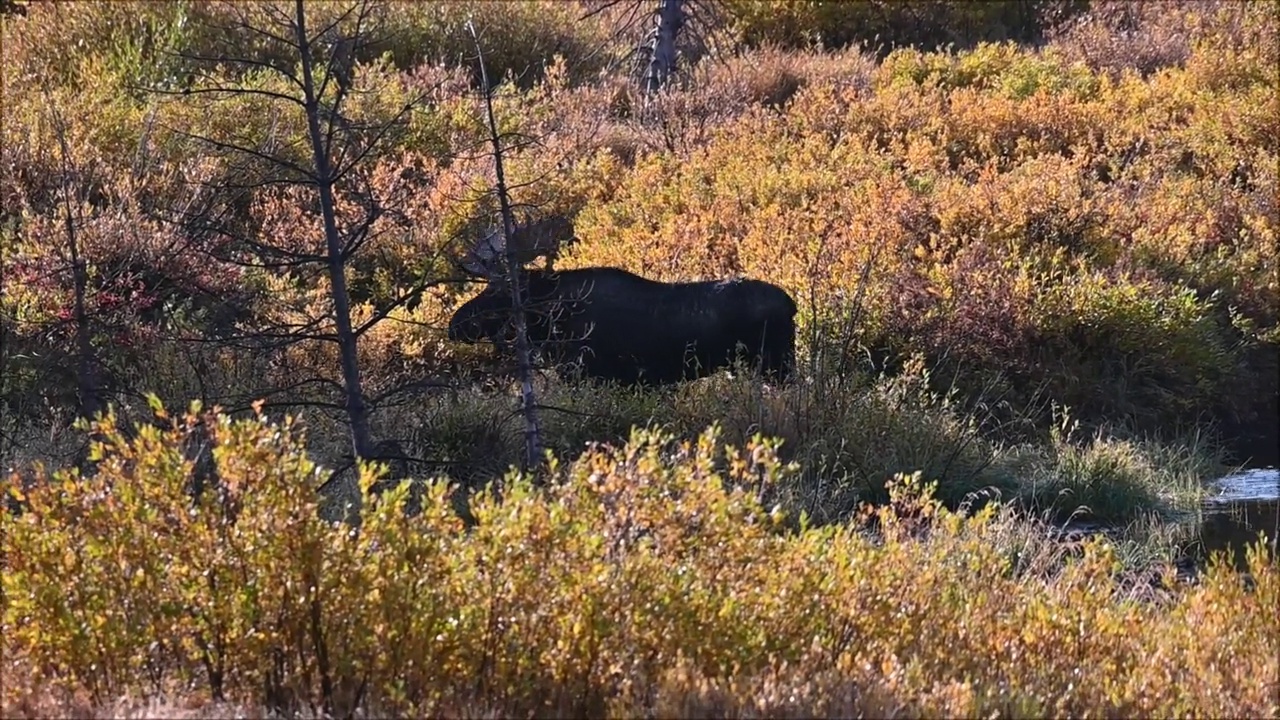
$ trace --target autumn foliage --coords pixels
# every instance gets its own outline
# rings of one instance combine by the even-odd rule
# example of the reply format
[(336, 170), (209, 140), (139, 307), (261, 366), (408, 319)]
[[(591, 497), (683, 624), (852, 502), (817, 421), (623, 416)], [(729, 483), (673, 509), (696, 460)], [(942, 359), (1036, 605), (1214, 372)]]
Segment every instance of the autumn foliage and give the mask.
[[(618, 8), (586, 16), (587, 3), (464, 1), (378, 4), (379, 39), (359, 48), (344, 113), (354, 136), (383, 142), (336, 189), (337, 223), (355, 225), (371, 201), (382, 209), (346, 268), (374, 434), (397, 438), (417, 480), (352, 508), (355, 525), (331, 522), (376, 472), (348, 472), (350, 494), (315, 493), (351, 446), (333, 387), (341, 382), (332, 308), (324, 267), (274, 264), (269, 252), (319, 253), (323, 223), (312, 186), (279, 182), (279, 162), (306, 162), (305, 116), (278, 111), (267, 98), (291, 89), (271, 67), (296, 64), (263, 34), (226, 25), (270, 7), (236, 2), (4, 3), (0, 74), (0, 456), (14, 514), (3, 515), (4, 638), (3, 685), (4, 713), (47, 714), (41, 702), (108, 708), (121, 697), (182, 697), (196, 686), (219, 701), (319, 711), (451, 715), (1193, 715), (1277, 717), (1277, 577), (1273, 550), (1250, 555), (1248, 582), (1217, 563), (1195, 584), (1140, 575), (1102, 542), (1063, 549), (1026, 520), (1027, 511), (1061, 522), (1081, 511), (1116, 525), (1195, 509), (1209, 457), (1249, 454), (1230, 440), (1274, 441), (1280, 380), (1280, 120), (1273, 2), (721, 2), (720, 57), (699, 62), (684, 81), (646, 100), (624, 73)], [(572, 220), (578, 241), (560, 251), (557, 267), (617, 266), (663, 281), (752, 276), (784, 286), (798, 303), (800, 382), (778, 389), (723, 375), (660, 392), (581, 386), (549, 373), (539, 379), (546, 443), (561, 463), (544, 479), (503, 477), (519, 452), (502, 362), (487, 349), (447, 341), (448, 316), (479, 288), (452, 266), (495, 212), (472, 46), (461, 26), (472, 16), (483, 33), (499, 128), (513, 139), (505, 165), (517, 204)], [(76, 454), (91, 433), (71, 429), (86, 366), (115, 412), (93, 428), (97, 449)], [(193, 504), (188, 439), (198, 421), (210, 434), (218, 483)], [(227, 413), (155, 421), (151, 394), (176, 408), (196, 398)], [(315, 26), (339, 22), (340, 3), (311, 3)], [(218, 142), (271, 150), (277, 161), (219, 150)], [(213, 103), (199, 83), (241, 90)], [(235, 51), (258, 64), (204, 62)], [(1189, 435), (1213, 447), (1168, 451)]]
[[(895, 48), (878, 63), (854, 50), (822, 54), (766, 47), (706, 68), (695, 84), (656, 99), (650, 123), (635, 122), (641, 100), (618, 79), (587, 79), (567, 43), (526, 90), (507, 88), (496, 100), (504, 128), (539, 138), (538, 147), (512, 151), (510, 171), (519, 202), (574, 216), (581, 243), (564, 256), (564, 266), (612, 264), (668, 281), (745, 274), (780, 283), (800, 301), (808, 355), (831, 343), (897, 355), (924, 352), (944, 378), (977, 388), (996, 382), (1017, 402), (1042, 389), (1089, 421), (1123, 419), (1144, 432), (1212, 417), (1235, 428), (1259, 424), (1268, 410), (1256, 401), (1275, 389), (1277, 301), (1276, 140), (1274, 17), (1264, 6), (1178, 3), (1161, 12), (1135, 6), (1118, 20), (1111, 6), (1062, 27), (1038, 53), (1010, 43), (984, 43), (955, 54)], [(190, 196), (186, 189), (253, 170), (197, 151), (173, 132), (210, 135), (291, 131), (250, 96), (208, 111), (198, 100), (115, 92), (138, 83), (139, 57), (172, 57), (161, 49), (211, 52), (228, 39), (202, 36), (198, 20), (218, 6), (89, 9), (73, 5), (37, 9), (6, 25), (6, 207), (12, 208), (6, 246), (6, 316), (21, 347), (57, 354), (68, 306), (56, 241), (67, 209), (55, 196), (75, 193), (93, 280), (92, 311), (109, 318), (99, 343), (137, 351), (113, 372), (141, 378), (174, 376), (171, 334), (146, 330), (161, 321), (198, 334), (236, 324), (289, 323), (324, 311), (323, 287), (305, 275), (245, 270), (227, 248), (184, 245), (183, 228), (148, 220)], [(371, 159), (364, 179), (395, 213), (377, 221), (366, 257), (350, 267), (358, 322), (413, 283), (427, 282), (423, 298), (370, 331), (361, 347), (373, 388), (394, 385), (402, 372), (445, 373), (474, 362), (475, 353), (441, 341), (443, 320), (470, 289), (441, 282), (462, 238), (488, 217), (475, 189), (493, 173), (477, 148), (482, 132), (468, 75), (392, 44), (359, 67), (357, 114), (371, 123), (414, 92), (428, 90), (432, 101), (413, 114), (391, 154)], [(281, 243), (315, 242), (319, 215), (297, 192), (268, 187), (227, 200), (239, 227)], [(245, 401), (308, 367), (333, 375), (332, 347), (303, 345), (239, 375), (258, 376), (259, 386), (233, 388)], [(1185, 47), (1183, 54), (1120, 69), (1107, 23), (1139, 23), (1147, 34)], [(492, 33), (543, 32), (555, 17), (512, 2), (488, 14)], [(389, 16), (406, 32), (443, 39), (456, 7), (432, 16), (424, 4)], [(77, 184), (65, 190), (51, 111), (65, 116)], [(592, 43), (597, 25), (573, 24), (576, 43)], [(738, 28), (764, 22), (741, 4)], [(222, 296), (234, 307), (211, 309), (209, 298)], [(9, 393), (35, 391), (19, 381)], [(176, 84), (185, 68), (167, 68)]]
[[(75, 697), (101, 708), (119, 697), (176, 693), (195, 684), (220, 701), (298, 710), (425, 715), (798, 715), (1216, 715), (1275, 716), (1280, 573), (1261, 543), (1248, 552), (1248, 584), (1226, 563), (1214, 562), (1195, 586), (1176, 580), (1172, 569), (1135, 585), (1103, 538), (1065, 549), (1031, 532), (994, 504), (972, 515), (945, 510), (916, 476), (892, 482), (890, 503), (846, 525), (787, 531), (782, 514), (759, 503), (761, 495), (794, 472), (765, 440), (725, 447), (713, 429), (691, 442), (639, 431), (621, 448), (596, 448), (553, 471), (545, 489), (516, 474), (472, 500), (472, 527), (464, 527), (449, 502), (446, 482), (428, 483), (417, 516), (405, 515), (406, 483), (364, 507), (356, 526), (320, 520), (313, 491), (320, 478), (293, 423), (191, 415), (170, 420), (161, 409), (156, 422), (128, 441), (107, 417), (100, 425), (99, 473), (91, 479), (64, 474), (7, 490), (25, 505), (22, 516), (3, 515), (5, 673), (25, 683), (5, 683), (5, 708), (37, 712), (42, 697)], [(220, 483), (194, 503), (183, 489), (194, 468), (179, 448), (200, 420), (207, 426)], [(360, 483), (372, 485), (378, 472), (366, 467)]]

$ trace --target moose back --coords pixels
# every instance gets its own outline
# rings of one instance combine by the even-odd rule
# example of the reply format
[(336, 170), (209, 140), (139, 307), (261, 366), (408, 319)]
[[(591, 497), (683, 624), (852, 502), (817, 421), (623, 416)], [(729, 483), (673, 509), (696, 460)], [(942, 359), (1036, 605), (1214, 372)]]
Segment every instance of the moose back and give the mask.
[[(794, 370), (796, 304), (784, 289), (761, 280), (745, 279), (676, 283), (653, 281), (617, 268), (600, 267), (560, 271), (520, 270), (522, 296), (530, 344), (549, 362), (578, 364), (586, 377), (629, 384), (664, 384), (706, 376), (733, 363), (738, 356), (773, 380), (786, 380)], [(485, 290), (457, 310), (449, 323), (450, 340), (473, 343), (489, 340), (504, 350), (512, 347), (512, 297), (509, 285), (493, 279)]]

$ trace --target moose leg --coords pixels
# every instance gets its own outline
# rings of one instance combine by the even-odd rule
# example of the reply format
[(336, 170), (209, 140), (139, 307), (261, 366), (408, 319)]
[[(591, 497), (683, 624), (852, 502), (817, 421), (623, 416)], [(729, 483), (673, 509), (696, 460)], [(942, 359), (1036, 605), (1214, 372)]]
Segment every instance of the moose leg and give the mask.
[(794, 336), (793, 326), (785, 325), (767, 330), (764, 338), (761, 362), (761, 368), (766, 378), (778, 383), (783, 383), (789, 380), (794, 369), (795, 359)]

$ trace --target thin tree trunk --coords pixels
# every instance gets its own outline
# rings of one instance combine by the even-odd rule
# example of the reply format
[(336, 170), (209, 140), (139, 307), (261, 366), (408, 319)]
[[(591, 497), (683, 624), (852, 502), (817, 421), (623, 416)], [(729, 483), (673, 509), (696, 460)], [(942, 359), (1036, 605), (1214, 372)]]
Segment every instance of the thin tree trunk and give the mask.
[(84, 418), (91, 418), (100, 411), (101, 407), (95, 369), (90, 331), (85, 299), (88, 291), (88, 274), (84, 259), (80, 257), (72, 206), (69, 198), (65, 196), (69, 192), (64, 186), (64, 195), (69, 256), (72, 264), (74, 293), (74, 320), (76, 328), (77, 362), (78, 414)]
[(532, 351), (528, 336), (525, 300), (523, 293), (523, 278), (519, 270), (518, 247), (510, 235), (516, 226), (506, 183), (501, 143), (492, 105), (491, 90), (483, 55), (474, 26), (469, 26), (478, 51), (487, 118), (495, 166), (496, 186), (503, 222), (502, 230), (505, 250), (505, 272), (512, 299), (512, 309), (516, 335), (515, 342), (517, 369), (521, 384), (521, 410), (525, 423), (525, 469), (530, 470), (538, 464), (541, 452), (540, 428), (533, 379)]
[(72, 187), (74, 182), (70, 165), (70, 150), (66, 137), (66, 129), (60, 114), (50, 103), (48, 108), (55, 126), (59, 144), (62, 175), (62, 185), (68, 255), (72, 268), (73, 290), (73, 320), (75, 327), (77, 354), (77, 370), (76, 375), (78, 402), (77, 415), (88, 420), (101, 411), (100, 389), (98, 385), (86, 304), (88, 288), (88, 276), (86, 264), (80, 253), (74, 207), (72, 201)]
[(295, 7), (296, 20), (295, 29), (300, 53), (308, 131), (312, 148), (327, 248), (328, 270), (334, 307), (335, 322), (346, 398), (346, 408), (351, 427), (354, 454), (358, 458), (369, 458), (373, 450), (367, 408), (363, 394), (357, 355), (357, 337), (353, 330), (350, 314), (350, 304), (345, 275), (345, 260), (336, 221), (332, 173), (321, 127), (319, 99), (316, 95), (310, 44), (308, 40), (302, 0), (296, 0)]

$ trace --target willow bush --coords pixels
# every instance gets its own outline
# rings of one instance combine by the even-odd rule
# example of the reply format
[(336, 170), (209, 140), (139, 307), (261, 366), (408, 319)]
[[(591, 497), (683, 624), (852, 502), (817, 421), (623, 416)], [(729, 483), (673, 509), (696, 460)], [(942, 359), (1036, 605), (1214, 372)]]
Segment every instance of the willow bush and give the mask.
[[(1279, 573), (1261, 544), (1248, 551), (1249, 582), (1218, 560), (1195, 585), (1173, 579), (1172, 569), (1143, 590), (1125, 581), (1113, 547), (1100, 537), (1064, 554), (1025, 530), (996, 504), (972, 513), (944, 510), (918, 474), (891, 483), (889, 502), (846, 525), (787, 529), (783, 511), (761, 505), (760, 496), (795, 473), (768, 441), (723, 446), (714, 427), (690, 442), (655, 432), (635, 432), (625, 445), (594, 448), (567, 466), (554, 462), (544, 490), (515, 473), (471, 501), (475, 524), (465, 529), (449, 505), (450, 485), (442, 478), (427, 483), (419, 515), (403, 513), (407, 484), (368, 501), (353, 524), (324, 522), (316, 514), (317, 467), (307, 458), (304, 435), (294, 421), (190, 414), (170, 419), (157, 404), (157, 420), (126, 440), (110, 415), (96, 422), (95, 475), (62, 472), (24, 484), (11, 477), (4, 490), (23, 510), (3, 515), (4, 675), (29, 681), (4, 684), (4, 707), (15, 710), (75, 690), (99, 705), (124, 696), (146, 700), (198, 687), (215, 699), (281, 709), (317, 708), (339, 713), (359, 703), (369, 714), (673, 714), (1034, 714), (1276, 715)], [(181, 443), (199, 421), (211, 440), (217, 482), (195, 501), (186, 490), (194, 468)], [(365, 466), (360, 484), (371, 486), (381, 470)]]

